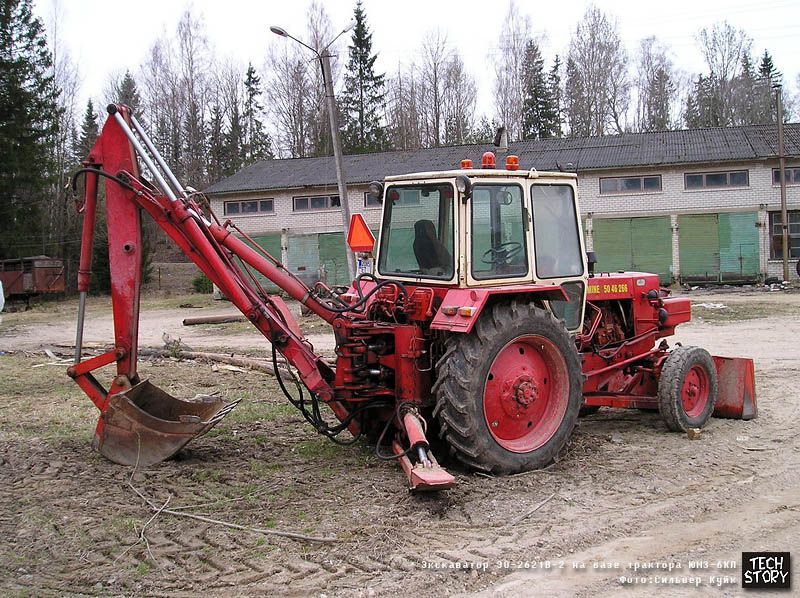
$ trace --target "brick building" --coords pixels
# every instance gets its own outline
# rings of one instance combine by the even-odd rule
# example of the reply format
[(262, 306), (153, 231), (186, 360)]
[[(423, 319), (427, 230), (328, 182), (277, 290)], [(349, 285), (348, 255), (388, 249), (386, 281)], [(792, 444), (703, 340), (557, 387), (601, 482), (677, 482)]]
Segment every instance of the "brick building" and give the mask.
[[(776, 125), (762, 125), (632, 134), (591, 138), (522, 141), (511, 144), (506, 153), (518, 155), (521, 167), (541, 170), (574, 169), (578, 170), (579, 198), (588, 247), (596, 252), (601, 270), (633, 269), (658, 272), (664, 282), (749, 282), (782, 275), (780, 198)], [(340, 206), (332, 157), (264, 161), (251, 166), (211, 186), (206, 191), (217, 214), (232, 221), (300, 276), (311, 279), (323, 264), (331, 283), (347, 283)], [(344, 163), (351, 212), (361, 212), (372, 228), (379, 228), (380, 206), (367, 200), (367, 183), (390, 175), (457, 168), (464, 157), (479, 165), (483, 151), (496, 151), (500, 165), (506, 150), (488, 145), (460, 146), (345, 156)], [(800, 123), (785, 126), (787, 199), (793, 278), (800, 253)]]

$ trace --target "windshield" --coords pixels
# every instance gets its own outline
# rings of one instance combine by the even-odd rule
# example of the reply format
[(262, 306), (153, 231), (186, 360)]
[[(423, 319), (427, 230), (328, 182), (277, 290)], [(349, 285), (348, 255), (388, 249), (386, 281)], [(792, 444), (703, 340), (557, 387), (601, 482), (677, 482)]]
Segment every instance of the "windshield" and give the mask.
[(524, 209), (522, 188), (518, 185), (492, 184), (474, 185), (472, 197), (471, 243), (472, 247), (472, 274), (475, 279), (503, 278), (525, 276), (528, 272)]
[(449, 184), (435, 184), (417, 185), (393, 185), (386, 190), (378, 270), (383, 275), (450, 280), (454, 274), (453, 186)]

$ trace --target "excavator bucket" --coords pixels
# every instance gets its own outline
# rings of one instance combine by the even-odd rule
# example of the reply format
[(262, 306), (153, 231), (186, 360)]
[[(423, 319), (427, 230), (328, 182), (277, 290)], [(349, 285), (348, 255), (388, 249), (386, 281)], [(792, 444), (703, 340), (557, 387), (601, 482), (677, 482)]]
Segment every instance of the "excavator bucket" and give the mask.
[(752, 359), (713, 356), (718, 376), (718, 394), (713, 415), (716, 417), (749, 420), (757, 417), (757, 409), (754, 376), (754, 364)]
[(228, 403), (217, 397), (199, 396), (190, 401), (178, 399), (145, 380), (126, 391), (110, 396), (106, 410), (101, 414), (96, 430), (93, 447), (111, 461), (124, 465), (148, 466), (165, 460), (172, 456), (193, 439), (205, 433), (218, 423), (237, 405), (239, 401)]

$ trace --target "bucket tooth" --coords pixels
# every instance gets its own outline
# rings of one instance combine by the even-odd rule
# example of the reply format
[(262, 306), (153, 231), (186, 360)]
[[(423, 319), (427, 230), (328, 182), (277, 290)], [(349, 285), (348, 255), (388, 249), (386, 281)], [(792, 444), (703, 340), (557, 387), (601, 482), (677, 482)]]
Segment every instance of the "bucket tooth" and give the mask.
[(106, 408), (101, 415), (96, 430), (93, 447), (105, 457), (113, 462), (124, 465), (149, 466), (167, 459), (176, 453), (193, 439), (204, 434), (223, 419), (240, 401), (228, 403), (218, 397), (200, 396), (192, 400), (179, 400), (146, 380), (125, 391), (110, 396)]

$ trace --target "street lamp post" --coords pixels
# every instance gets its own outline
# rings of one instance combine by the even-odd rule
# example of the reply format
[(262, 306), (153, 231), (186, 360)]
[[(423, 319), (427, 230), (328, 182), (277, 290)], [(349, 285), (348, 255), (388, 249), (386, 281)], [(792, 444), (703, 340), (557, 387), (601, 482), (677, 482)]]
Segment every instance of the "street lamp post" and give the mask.
[(789, 281), (789, 241), (788, 232), (789, 228), (786, 191), (785, 166), (784, 130), (783, 119), (782, 86), (777, 83), (772, 86), (776, 91), (777, 130), (778, 134), (778, 149), (780, 184), (782, 239), (783, 281)]
[(346, 242), (351, 217), (342, 158), (342, 151), (336, 112), (336, 108), (331, 71), (329, 48), (339, 37), (352, 29), (355, 24), (354, 20), (348, 27), (343, 30), (335, 37), (321, 50), (312, 47), (291, 35), (283, 28), (275, 26), (270, 26), (270, 31), (280, 36), (290, 38), (311, 51), (317, 56), (322, 71), (327, 105), (336, 172), (341, 209), (348, 269), (351, 279), (355, 277), (355, 264), (354, 257)]

